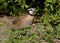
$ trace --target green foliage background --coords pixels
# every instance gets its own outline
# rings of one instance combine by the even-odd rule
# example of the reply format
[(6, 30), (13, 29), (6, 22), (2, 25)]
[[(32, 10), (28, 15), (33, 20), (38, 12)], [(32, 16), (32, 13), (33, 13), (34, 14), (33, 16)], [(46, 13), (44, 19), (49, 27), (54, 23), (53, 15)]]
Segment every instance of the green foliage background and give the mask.
[[(38, 0), (37, 2), (36, 0), (30, 0), (28, 1), (28, 0), (0, 0), (0, 13), (8, 14), (8, 15), (16, 15), (16, 14), (23, 15), (26, 12), (28, 8), (32, 7), (35, 8), (36, 10), (35, 12), (37, 12), (35, 14), (40, 12), (42, 12), (43, 8), (42, 4), (45, 4), (41, 1), (41, 4), (40, 4), (40, 1)], [(30, 2), (29, 1), (30, 1)], [(40, 5), (39, 4), (40, 4)]]
[(25, 11), (27, 7), (28, 9), (28, 7), (25, 2), (24, 0), (0, 0), (0, 12), (3, 13), (7, 13), (12, 15), (15, 14), (23, 14)]
[[(9, 39), (7, 43), (41, 43), (41, 41), (40, 41), (40, 37), (46, 41), (50, 43), (53, 43), (52, 39), (59, 39), (60, 38), (60, 0), (45, 0), (44, 3), (42, 3), (42, 4), (41, 3), (39, 4), (39, 5), (37, 3), (40, 3), (35, 1), (35, 0), (32, 0), (32, 2), (28, 5), (28, 4), (26, 4), (26, 2), (27, 0), (0, 0), (0, 13), (7, 13), (11, 15), (15, 15), (15, 14), (18, 14), (21, 15), (25, 13), (29, 7), (33, 7), (36, 8), (35, 12), (34, 12), (36, 14), (42, 13), (43, 15), (38, 19), (40, 23), (41, 22), (42, 24), (41, 25), (37, 25), (37, 29), (35, 33), (30, 33), (29, 35), (26, 35), (26, 32), (29, 31), (31, 27), (28, 27), (26, 29), (23, 30), (16, 30), (14, 33), (13, 31), (9, 31), (10, 36)], [(44, 4), (44, 8), (42, 8), (43, 7), (42, 4)], [(45, 29), (45, 31), (42, 31), (42, 29)], [(36, 5), (36, 7), (33, 6), (33, 5)], [(41, 4), (41, 5), (40, 4)], [(39, 5), (40, 5), (40, 6)]]

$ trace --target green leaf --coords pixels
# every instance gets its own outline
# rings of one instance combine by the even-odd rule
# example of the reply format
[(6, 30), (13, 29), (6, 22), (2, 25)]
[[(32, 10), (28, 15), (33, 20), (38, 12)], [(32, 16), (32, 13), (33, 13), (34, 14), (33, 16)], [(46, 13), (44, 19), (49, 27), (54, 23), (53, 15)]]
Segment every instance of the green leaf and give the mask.
[(46, 2), (52, 2), (53, 3), (57, 1), (55, 0), (46, 0)]

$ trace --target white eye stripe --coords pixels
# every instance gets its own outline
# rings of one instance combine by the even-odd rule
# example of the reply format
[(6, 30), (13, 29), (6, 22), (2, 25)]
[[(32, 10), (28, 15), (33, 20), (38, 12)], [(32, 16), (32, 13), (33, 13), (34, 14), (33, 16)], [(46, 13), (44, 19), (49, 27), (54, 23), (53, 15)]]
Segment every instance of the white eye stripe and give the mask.
[(34, 11), (36, 9), (32, 8), (29, 8), (28, 11)]

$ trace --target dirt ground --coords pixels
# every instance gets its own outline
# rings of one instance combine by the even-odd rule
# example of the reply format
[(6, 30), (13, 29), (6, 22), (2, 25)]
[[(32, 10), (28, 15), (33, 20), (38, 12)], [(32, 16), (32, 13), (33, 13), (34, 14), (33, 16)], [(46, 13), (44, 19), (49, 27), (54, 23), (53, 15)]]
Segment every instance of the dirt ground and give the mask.
[(12, 25), (12, 22), (11, 21), (13, 20), (6, 17), (0, 17), (0, 43), (5, 43), (5, 41), (7, 41), (9, 37), (9, 31)]
[[(7, 17), (9, 18), (5, 17), (0, 17), (0, 43), (6, 43), (6, 42), (9, 38), (9, 31), (12, 27), (12, 22), (14, 19)], [(60, 40), (56, 39), (53, 39), (54, 43), (60, 43)], [(49, 43), (47, 42), (46, 42), (43, 40), (40, 41), (43, 43)], [(32, 32), (36, 30), (36, 28), (32, 30), (30, 31)], [(27, 32), (27, 34), (28, 34), (28, 33)]]

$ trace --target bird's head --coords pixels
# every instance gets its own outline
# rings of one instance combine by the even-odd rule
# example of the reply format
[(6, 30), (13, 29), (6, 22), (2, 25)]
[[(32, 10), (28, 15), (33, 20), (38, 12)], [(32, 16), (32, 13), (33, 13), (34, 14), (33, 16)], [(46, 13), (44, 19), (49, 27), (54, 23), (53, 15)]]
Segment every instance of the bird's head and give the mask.
[(30, 8), (27, 10), (30, 15), (34, 15), (35, 8)]

